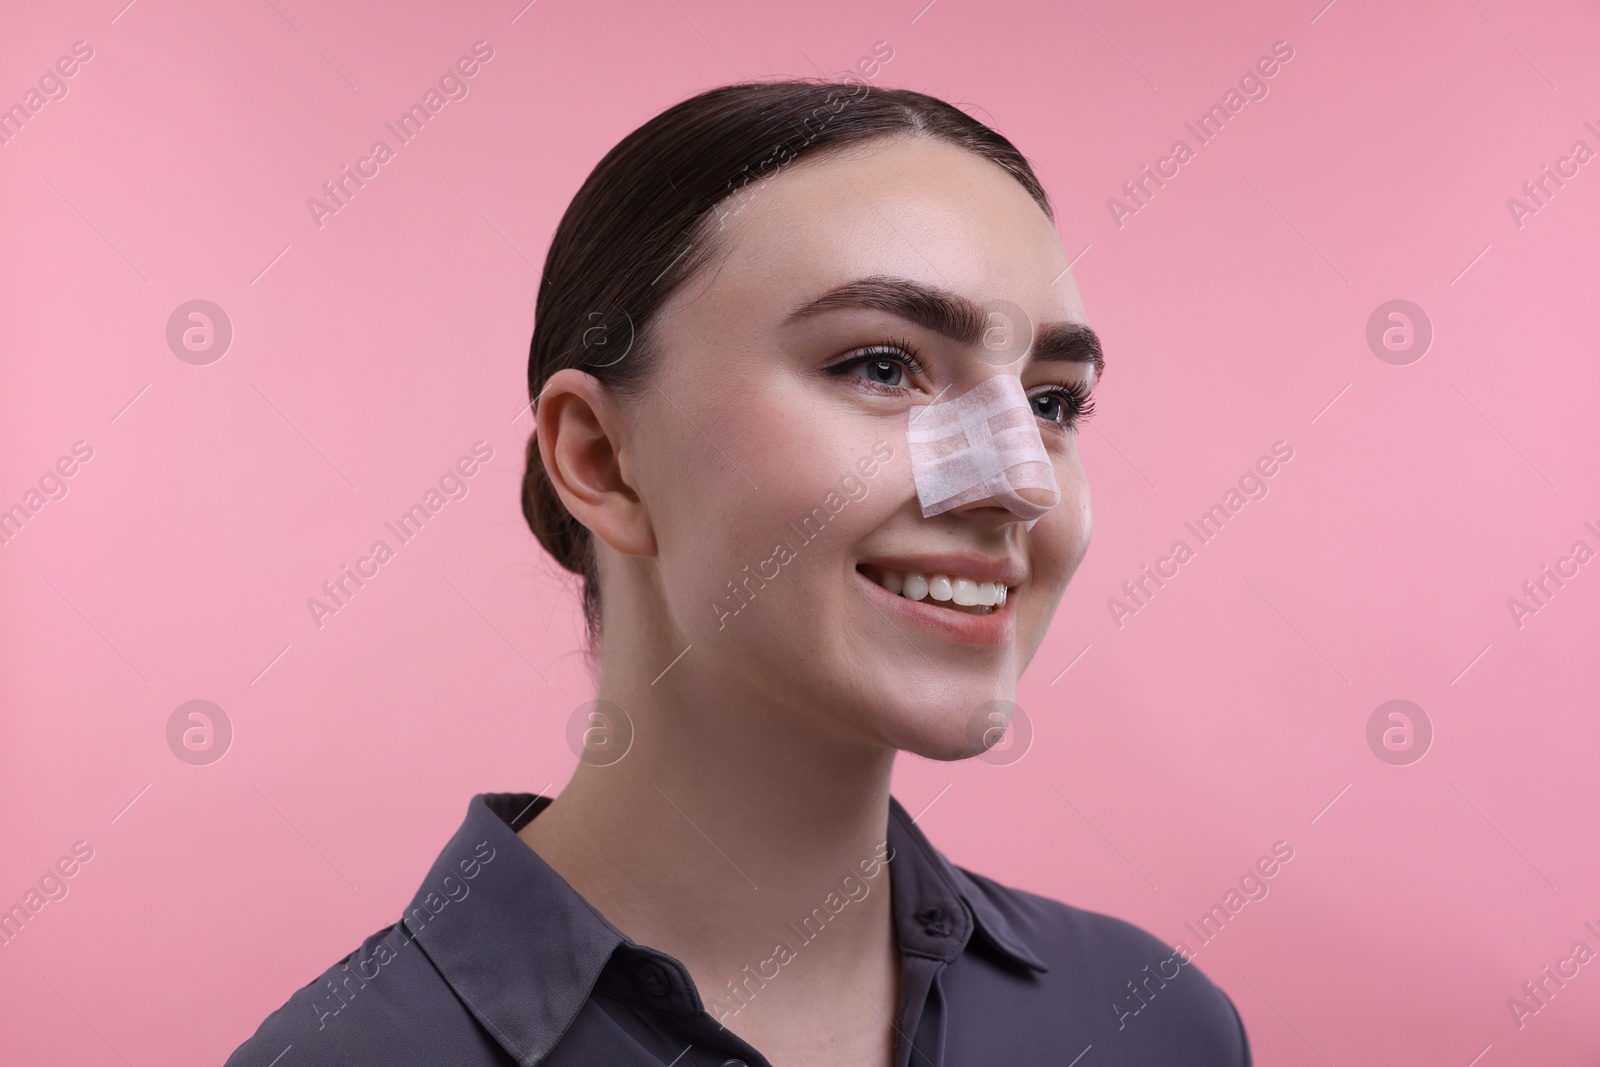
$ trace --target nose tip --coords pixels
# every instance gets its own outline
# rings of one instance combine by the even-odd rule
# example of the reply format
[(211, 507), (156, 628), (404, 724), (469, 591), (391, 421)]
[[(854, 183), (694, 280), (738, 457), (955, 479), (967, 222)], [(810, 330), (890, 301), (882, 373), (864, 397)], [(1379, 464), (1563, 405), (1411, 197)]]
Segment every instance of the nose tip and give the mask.
[(1039, 464), (1028, 464), (999, 474), (965, 493), (961, 502), (946, 510), (959, 515), (979, 515), (984, 513), (1005, 512), (996, 519), (1001, 523), (1024, 522), (1029, 529), (1047, 512), (1060, 503), (1061, 495), (1048, 469), (1041, 470)]
[(1060, 493), (1051, 477), (1048, 488), (1037, 481), (1028, 481), (1024, 483), (1008, 482), (1002, 491), (996, 494), (995, 502), (1008, 510), (1030, 528), (1047, 512), (1060, 502)]
[(1035, 487), (1023, 487), (1016, 490), (1018, 496), (1042, 511), (1047, 510), (1059, 502), (1059, 493)]
[(1050, 455), (1043, 442), (1030, 401), (1017, 377), (1000, 372), (955, 399), (911, 410), (907, 431), (915, 483), (924, 518), (959, 507), (996, 505), (1007, 509), (1030, 526), (1061, 499)]

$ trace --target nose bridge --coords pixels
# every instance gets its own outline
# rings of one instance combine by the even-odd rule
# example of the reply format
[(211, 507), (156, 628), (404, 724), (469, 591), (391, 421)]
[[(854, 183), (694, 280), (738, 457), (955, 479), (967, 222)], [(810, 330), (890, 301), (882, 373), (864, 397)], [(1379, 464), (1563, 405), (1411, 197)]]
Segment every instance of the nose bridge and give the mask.
[[(922, 515), (926, 518), (978, 501), (990, 501), (1010, 511), (1030, 527), (1061, 499), (1052, 462), (1041, 437), (1029, 399), (1017, 376), (1001, 369), (954, 399), (916, 407), (909, 412), (907, 434), (911, 463)], [(1020, 490), (1031, 490), (1034, 499), (1024, 496)]]

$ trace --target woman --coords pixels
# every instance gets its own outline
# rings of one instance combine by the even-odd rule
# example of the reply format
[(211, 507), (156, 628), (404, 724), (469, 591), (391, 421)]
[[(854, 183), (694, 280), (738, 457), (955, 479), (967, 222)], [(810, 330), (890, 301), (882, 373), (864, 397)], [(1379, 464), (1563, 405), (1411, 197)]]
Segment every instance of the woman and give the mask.
[(1039, 181), (1011, 143), (950, 105), (911, 91), (784, 81), (723, 87), (670, 108), (629, 135), (596, 166), (558, 225), (539, 290), (528, 375), (537, 428), (528, 448), (523, 510), (540, 543), (580, 578), (598, 693), (578, 770), (560, 795), (480, 794), (404, 916), (290, 999), (229, 1062), (240, 1065), (335, 1063), (794, 1065), (1249, 1064), (1248, 1044), (1233, 1004), (1185, 959), (1131, 924), (1001, 885), (948, 863), (888, 791), (898, 751), (949, 762), (981, 754), (1001, 737), (1018, 678), (1036, 651), (1090, 537), (1089, 497), (1073, 434), (1103, 368)]

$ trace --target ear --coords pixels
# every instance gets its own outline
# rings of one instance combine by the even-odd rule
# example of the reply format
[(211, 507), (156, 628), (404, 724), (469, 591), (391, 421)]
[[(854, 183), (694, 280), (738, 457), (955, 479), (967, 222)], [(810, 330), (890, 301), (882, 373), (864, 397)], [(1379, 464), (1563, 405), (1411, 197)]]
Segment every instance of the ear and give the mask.
[(599, 540), (621, 554), (654, 557), (657, 548), (649, 517), (633, 485), (625, 448), (632, 432), (627, 416), (609, 389), (590, 373), (565, 367), (549, 377), (536, 404), (536, 439), (547, 476), (568, 511)]

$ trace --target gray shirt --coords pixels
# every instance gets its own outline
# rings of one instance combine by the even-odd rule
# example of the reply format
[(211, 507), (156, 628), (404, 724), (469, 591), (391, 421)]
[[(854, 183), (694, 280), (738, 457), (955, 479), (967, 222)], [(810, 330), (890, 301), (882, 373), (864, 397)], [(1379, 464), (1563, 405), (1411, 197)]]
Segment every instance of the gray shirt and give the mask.
[(782, 930), (770, 956), (753, 962), (718, 989), (699, 990), (681, 962), (622, 934), (515, 834), (554, 799), (532, 794), (479, 794), (398, 923), (379, 931), (290, 997), (230, 1056), (225, 1067), (307, 1067), (311, 1065), (414, 1067), (576, 1067), (771, 1067), (762, 1053), (719, 1022), (755, 999), (849, 905), (888, 884), (901, 961), (895, 1067), (990, 1067), (994, 1065), (1251, 1067), (1242, 1021), (1227, 996), (1164, 943), (1127, 922), (996, 883), (948, 862), (891, 797), (886, 843)]

